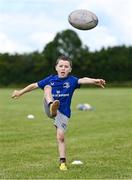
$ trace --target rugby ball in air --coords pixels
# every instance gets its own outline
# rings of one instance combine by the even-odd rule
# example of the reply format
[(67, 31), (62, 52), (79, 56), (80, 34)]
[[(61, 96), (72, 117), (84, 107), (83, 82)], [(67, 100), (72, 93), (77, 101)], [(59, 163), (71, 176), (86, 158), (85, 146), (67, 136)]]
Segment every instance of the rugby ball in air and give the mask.
[(69, 23), (75, 28), (76, 28), (80, 30), (88, 30), (92, 29), (96, 27), (98, 23), (98, 17), (92, 12), (88, 10), (82, 9), (78, 10), (76, 10), (70, 13), (68, 19)]

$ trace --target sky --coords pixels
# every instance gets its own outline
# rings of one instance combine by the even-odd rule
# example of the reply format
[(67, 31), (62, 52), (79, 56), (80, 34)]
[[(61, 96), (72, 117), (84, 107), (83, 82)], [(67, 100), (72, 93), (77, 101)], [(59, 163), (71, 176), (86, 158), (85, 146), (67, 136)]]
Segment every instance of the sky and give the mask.
[[(46, 44), (53, 40), (56, 34), (65, 30), (68, 29), (74, 30), (77, 33), (83, 44), (88, 46), (90, 51), (99, 50), (104, 47), (104, 48), (116, 46), (121, 45), (132, 46), (132, 0), (0, 0), (0, 53), (5, 53), (7, 52), (12, 54), (17, 53), (27, 53), (35, 51), (41, 52), (44, 48)], [(99, 22), (97, 26), (94, 29), (86, 31), (78, 30), (71, 26), (68, 21), (68, 17), (71, 12), (78, 9), (86, 9), (95, 13), (98, 18)]]

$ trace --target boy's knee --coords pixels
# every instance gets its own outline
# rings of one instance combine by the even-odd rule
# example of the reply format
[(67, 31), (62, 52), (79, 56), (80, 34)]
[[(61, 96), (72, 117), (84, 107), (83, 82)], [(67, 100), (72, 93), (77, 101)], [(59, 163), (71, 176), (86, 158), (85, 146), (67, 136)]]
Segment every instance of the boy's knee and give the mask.
[(44, 87), (44, 91), (51, 90), (53, 88), (49, 85), (47, 85)]
[(52, 89), (53, 88), (49, 85), (46, 85), (44, 88), (44, 93), (46, 93), (44, 94), (51, 93)]
[(64, 134), (62, 134), (58, 133), (57, 136), (57, 141), (60, 142), (64, 142)]

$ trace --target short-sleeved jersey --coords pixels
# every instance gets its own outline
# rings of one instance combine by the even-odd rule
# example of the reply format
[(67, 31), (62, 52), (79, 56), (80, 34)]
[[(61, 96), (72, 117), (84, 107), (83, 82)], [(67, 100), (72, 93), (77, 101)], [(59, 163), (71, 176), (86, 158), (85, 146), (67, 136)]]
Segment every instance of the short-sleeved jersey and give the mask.
[(61, 113), (65, 115), (69, 118), (71, 114), (71, 108), (70, 110), (71, 100), (75, 89), (80, 87), (80, 85), (78, 83), (78, 78), (73, 76), (69, 76), (65, 78), (59, 78), (58, 75), (51, 75), (38, 82), (38, 86), (43, 90), (46, 85), (50, 85), (52, 88), (52, 95), (54, 99), (54, 100), (58, 100), (60, 101), (60, 105), (59, 110)]

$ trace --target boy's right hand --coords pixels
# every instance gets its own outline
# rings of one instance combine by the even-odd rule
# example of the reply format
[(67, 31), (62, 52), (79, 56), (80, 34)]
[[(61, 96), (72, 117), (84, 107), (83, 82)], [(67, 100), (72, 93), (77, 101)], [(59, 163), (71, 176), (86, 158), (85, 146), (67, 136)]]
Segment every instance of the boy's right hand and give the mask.
[(20, 90), (14, 90), (11, 97), (17, 99), (15, 98), (19, 98), (21, 95), (21, 94)]

